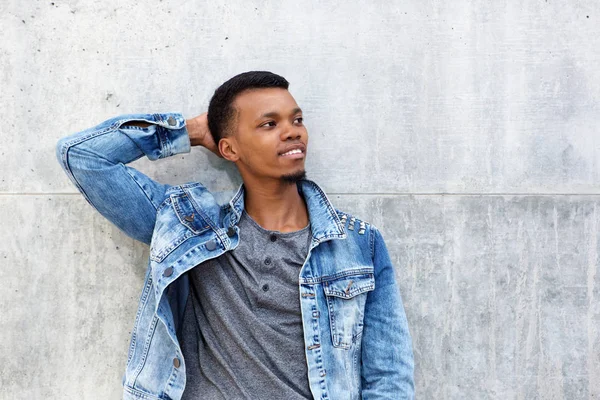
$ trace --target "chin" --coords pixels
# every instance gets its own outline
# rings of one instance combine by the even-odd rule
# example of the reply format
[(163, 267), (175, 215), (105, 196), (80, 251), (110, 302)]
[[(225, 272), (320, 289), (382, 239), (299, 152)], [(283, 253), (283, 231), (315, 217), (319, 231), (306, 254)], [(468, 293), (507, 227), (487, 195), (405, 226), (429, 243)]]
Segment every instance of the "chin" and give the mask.
[(282, 181), (286, 182), (287, 183), (295, 183), (301, 180), (306, 178), (306, 172), (304, 169), (297, 171), (287, 174), (285, 174), (280, 177)]

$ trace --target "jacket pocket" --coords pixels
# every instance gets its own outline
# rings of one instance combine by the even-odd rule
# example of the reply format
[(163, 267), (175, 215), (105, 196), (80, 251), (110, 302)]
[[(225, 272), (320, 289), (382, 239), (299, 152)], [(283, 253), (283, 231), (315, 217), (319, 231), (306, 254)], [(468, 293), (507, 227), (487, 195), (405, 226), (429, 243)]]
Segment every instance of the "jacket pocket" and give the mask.
[(375, 286), (374, 274), (361, 272), (357, 274), (345, 276), (331, 280), (327, 280), (323, 282), (323, 286), (327, 304), (328, 310), (331, 334), (333, 346), (338, 348), (349, 349), (356, 340), (361, 336), (362, 332), (366, 299), (369, 291), (374, 290)]
[(173, 194), (159, 207), (151, 243), (150, 248), (150, 259), (156, 262), (160, 263), (173, 251), (189, 238), (200, 235), (205, 232), (210, 230), (211, 228), (204, 218), (197, 213), (185, 194)]

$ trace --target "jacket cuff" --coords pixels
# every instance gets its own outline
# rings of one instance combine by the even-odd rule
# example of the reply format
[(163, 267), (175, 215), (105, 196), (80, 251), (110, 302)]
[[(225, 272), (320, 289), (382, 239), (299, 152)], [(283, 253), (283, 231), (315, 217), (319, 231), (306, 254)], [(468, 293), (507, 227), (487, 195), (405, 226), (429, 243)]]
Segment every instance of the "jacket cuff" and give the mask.
[(156, 119), (159, 136), (163, 145), (162, 158), (171, 156), (182, 153), (189, 153), (191, 150), (191, 143), (183, 115), (179, 113), (167, 113), (165, 114), (159, 114)]

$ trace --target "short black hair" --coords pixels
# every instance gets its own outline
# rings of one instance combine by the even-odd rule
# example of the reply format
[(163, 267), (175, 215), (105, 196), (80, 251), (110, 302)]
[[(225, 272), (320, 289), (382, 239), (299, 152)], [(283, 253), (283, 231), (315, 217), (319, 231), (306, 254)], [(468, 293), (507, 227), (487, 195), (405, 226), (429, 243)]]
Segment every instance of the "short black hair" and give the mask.
[(236, 96), (246, 90), (264, 88), (282, 88), (287, 90), (289, 86), (289, 82), (283, 77), (268, 71), (248, 71), (237, 75), (229, 79), (216, 89), (210, 101), (207, 116), (209, 129), (216, 145), (218, 145), (220, 139), (232, 133), (233, 124), (236, 118), (236, 111), (233, 105)]

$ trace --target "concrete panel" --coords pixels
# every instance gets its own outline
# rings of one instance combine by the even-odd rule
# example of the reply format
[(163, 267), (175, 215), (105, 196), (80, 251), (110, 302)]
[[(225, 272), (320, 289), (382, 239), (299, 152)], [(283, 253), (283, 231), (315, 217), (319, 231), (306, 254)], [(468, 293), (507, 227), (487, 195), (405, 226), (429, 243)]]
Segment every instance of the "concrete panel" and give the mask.
[[(334, 203), (381, 228), (397, 270), (415, 346), (417, 399), (588, 399), (600, 397), (600, 306), (598, 288), (598, 210), (600, 198), (600, 23), (600, 3), (562, 0), (549, 2), (426, 1), (264, 2), (121, 1), (86, 2), (81, 0), (36, 2), (0, 1), (0, 106), (4, 112), (0, 130), (0, 240), (0, 309), (0, 399), (119, 398), (130, 333), (146, 265), (147, 249), (112, 227), (77, 194), (55, 160), (54, 147), (58, 138), (121, 113), (179, 111), (190, 117), (205, 111), (215, 87), (236, 73), (257, 68), (280, 73), (291, 82), (290, 90), (304, 111), (310, 136), (308, 174), (326, 189)], [(213, 190), (231, 190), (241, 182), (233, 166), (198, 148), (190, 153), (155, 162), (139, 160), (131, 164), (160, 181), (172, 183), (200, 180)]]
[(121, 379), (125, 367), (130, 335), (143, 282), (147, 255), (146, 246), (128, 238), (107, 222), (85, 202), (81, 196), (41, 196), (0, 196), (0, 210), (2, 217), (0, 256), (0, 278), (3, 288), (0, 294), (0, 360), (0, 399), (115, 399), (121, 396)]
[[(233, 3), (176, 1), (148, 3), (111, 0), (100, 2), (24, 2), (11, 0), (0, 3), (0, 65), (2, 84), (0, 103), (6, 119), (1, 128), (3, 169), (0, 173), (0, 192), (73, 192), (54, 160), (53, 147), (58, 137), (90, 126), (116, 114), (128, 112), (180, 111), (190, 117), (205, 110), (214, 89), (233, 74), (252, 69), (269, 69), (286, 76), (300, 105), (304, 108), (311, 138), (309, 172), (331, 193), (425, 193), (448, 192), (475, 193), (597, 193), (600, 182), (600, 144), (598, 140), (600, 83), (600, 23), (600, 4), (596, 2), (456, 2), (442, 3), (430, 1), (396, 2), (278, 2), (250, 1)], [(185, 164), (144, 163), (150, 175), (178, 183), (203, 178), (232, 188), (226, 170), (205, 170), (205, 154), (195, 154)]]
[[(599, 397), (600, 351), (600, 291), (598, 227), (600, 223), (600, 196), (539, 196), (535, 197), (461, 196), (365, 196), (344, 195), (330, 197), (337, 206), (381, 228), (396, 269), (414, 343), (418, 399), (574, 399)], [(6, 312), (0, 322), (0, 390), (0, 398), (117, 398), (147, 256), (146, 246), (127, 238), (108, 223), (79, 196), (41, 196), (0, 196), (4, 226), (0, 256), (0, 278), (7, 289), (0, 293), (0, 307)]]
[(395, 264), (415, 347), (417, 395), (423, 399), (590, 399), (600, 396), (600, 301), (599, 251), (600, 197), (524, 196), (334, 196), (331, 201), (380, 228)]

